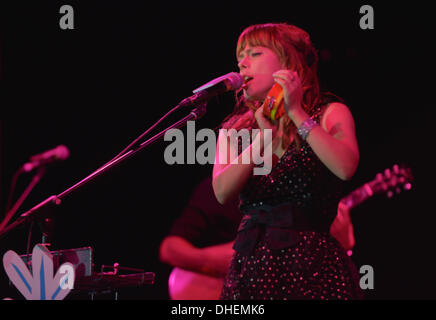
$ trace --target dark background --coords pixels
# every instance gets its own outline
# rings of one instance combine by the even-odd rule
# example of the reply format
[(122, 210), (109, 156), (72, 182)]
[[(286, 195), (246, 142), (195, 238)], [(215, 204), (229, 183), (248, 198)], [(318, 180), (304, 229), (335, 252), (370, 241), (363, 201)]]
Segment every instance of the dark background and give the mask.
[[(374, 178), (377, 173), (402, 162), (411, 168), (415, 178), (412, 189), (388, 200), (384, 195), (376, 196), (352, 211), (357, 243), (353, 258), (357, 266), (368, 264), (374, 267), (375, 289), (367, 292), (368, 299), (435, 299), (434, 225), (436, 221), (431, 203), (431, 164), (433, 95), (432, 46), (434, 28), (430, 6), (416, 2), (404, 4), (357, 1), (352, 3), (307, 1), (300, 3), (290, 1), (260, 2), (164, 2), (152, 5), (145, 1), (2, 1), (0, 11), (0, 51), (1, 111), (0, 130), (2, 216), (13, 173), (31, 156), (64, 143), (71, 150), (71, 157), (65, 162), (52, 166), (21, 208), (21, 213), (54, 194), (59, 194), (109, 160), (198, 86), (220, 75), (237, 70), (235, 47), (238, 35), (249, 24), (271, 22), (289, 22), (308, 31), (320, 53), (320, 77), (323, 87), (344, 98), (355, 118), (361, 156), (358, 171), (346, 188), (351, 191)], [(211, 173), (211, 166), (189, 165), (167, 166), (163, 157), (167, 142), (161, 141), (69, 196), (55, 214), (56, 225), (52, 249), (66, 249), (90, 246), (94, 249), (96, 272), (104, 264), (118, 263), (156, 273), (156, 285), (122, 291), (120, 297), (127, 299), (167, 299), (167, 278), (171, 268), (159, 262), (157, 247), (184, 206), (197, 182)], [(210, 102), (207, 115), (196, 123), (197, 128), (215, 128), (233, 108), (233, 97), (230, 93)], [(1, 256), (9, 249), (25, 254), (28, 227), (13, 231), (0, 241)], [(64, 4), (71, 4), (75, 11), (75, 30), (59, 29), (59, 8)], [(375, 30), (363, 30), (359, 28), (360, 6), (372, 4), (375, 14)], [(2, 267), (0, 289), (0, 297), (21, 298), (15, 289), (9, 287)], [(31, 174), (20, 177), (15, 194), (16, 200), (30, 180)], [(188, 113), (186, 109), (174, 115), (158, 128), (163, 128)], [(40, 240), (39, 228), (33, 228), (32, 247)]]

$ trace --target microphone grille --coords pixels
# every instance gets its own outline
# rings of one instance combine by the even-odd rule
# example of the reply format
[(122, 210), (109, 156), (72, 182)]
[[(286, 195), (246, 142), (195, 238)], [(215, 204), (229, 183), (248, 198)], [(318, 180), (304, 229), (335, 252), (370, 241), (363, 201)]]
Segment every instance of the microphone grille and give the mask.
[(243, 82), (243, 78), (239, 73), (233, 72), (228, 74), (228, 78), (227, 79), (229, 80), (232, 87), (232, 90), (237, 90), (242, 86)]
[(59, 145), (56, 149), (57, 158), (61, 160), (65, 160), (69, 158), (70, 154), (70, 152), (68, 148), (64, 145)]

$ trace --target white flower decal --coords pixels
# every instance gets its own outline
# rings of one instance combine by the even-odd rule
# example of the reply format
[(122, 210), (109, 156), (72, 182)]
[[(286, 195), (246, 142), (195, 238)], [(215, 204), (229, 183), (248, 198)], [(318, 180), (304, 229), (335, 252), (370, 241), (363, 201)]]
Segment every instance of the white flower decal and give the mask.
[(10, 280), (24, 297), (28, 300), (63, 300), (70, 292), (73, 288), (75, 278), (74, 267), (71, 263), (63, 263), (53, 278), (53, 258), (49, 251), (42, 245), (36, 245), (33, 250), (32, 255), (32, 265), (33, 275), (32, 275), (21, 257), (13, 251), (7, 251), (3, 257), (3, 262), (4, 268)]

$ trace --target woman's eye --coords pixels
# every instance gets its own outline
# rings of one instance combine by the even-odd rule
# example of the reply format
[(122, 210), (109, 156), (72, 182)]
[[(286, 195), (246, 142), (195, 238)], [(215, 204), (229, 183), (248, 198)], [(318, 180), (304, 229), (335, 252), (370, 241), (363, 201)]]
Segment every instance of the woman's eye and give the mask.
[(253, 51), (252, 56), (258, 56), (262, 54), (259, 52), (254, 52)]

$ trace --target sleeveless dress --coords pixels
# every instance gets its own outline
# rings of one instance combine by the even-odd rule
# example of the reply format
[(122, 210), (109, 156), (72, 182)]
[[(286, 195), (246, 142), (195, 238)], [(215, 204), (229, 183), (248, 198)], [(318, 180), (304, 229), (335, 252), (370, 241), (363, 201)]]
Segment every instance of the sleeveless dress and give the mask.
[[(359, 275), (351, 259), (337, 240), (330, 235), (329, 229), (337, 214), (338, 204), (342, 196), (343, 182), (327, 169), (306, 142), (302, 141), (298, 150), (296, 144), (292, 143), (268, 175), (252, 175), (240, 195), (240, 209), (243, 215), (234, 246), (235, 251), (220, 298), (224, 300), (249, 300), (360, 299), (364, 296), (359, 286)], [(319, 124), (324, 107), (315, 109), (313, 117)]]

